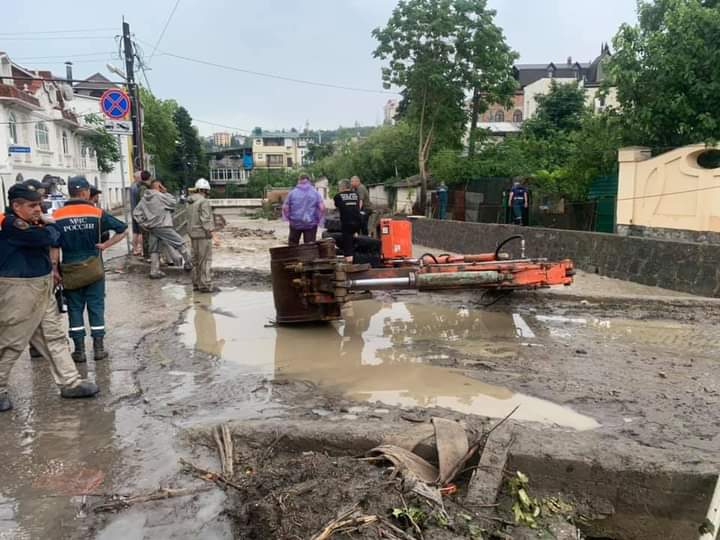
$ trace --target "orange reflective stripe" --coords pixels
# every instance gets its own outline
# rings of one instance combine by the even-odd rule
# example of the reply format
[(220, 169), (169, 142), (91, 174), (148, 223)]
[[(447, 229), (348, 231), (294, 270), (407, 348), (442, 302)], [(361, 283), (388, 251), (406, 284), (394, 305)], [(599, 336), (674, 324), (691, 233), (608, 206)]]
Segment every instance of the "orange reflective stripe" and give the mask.
[(0, 230), (2, 230), (2, 228), (5, 218), (5, 213), (0, 212)]
[(101, 218), (102, 214), (102, 210), (89, 204), (79, 204), (77, 205), (67, 205), (57, 210), (53, 214), (53, 219), (57, 220), (66, 218), (85, 217), (94, 217)]

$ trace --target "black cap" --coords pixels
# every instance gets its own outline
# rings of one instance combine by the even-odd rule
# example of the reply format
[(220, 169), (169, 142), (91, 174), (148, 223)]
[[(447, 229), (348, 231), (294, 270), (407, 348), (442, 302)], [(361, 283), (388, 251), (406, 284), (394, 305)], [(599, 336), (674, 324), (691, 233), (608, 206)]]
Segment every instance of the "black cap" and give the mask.
[(90, 189), (90, 195), (91, 197), (95, 196), (99, 194), (102, 194), (102, 190), (101, 190), (94, 186), (91, 186)]
[(40, 201), (42, 198), (38, 191), (27, 186), (23, 183), (19, 183), (21, 184), (16, 184), (10, 187), (8, 191), (8, 198), (10, 202), (16, 199), (24, 199), (30, 201)]
[(30, 189), (36, 191), (42, 189), (46, 189), (46, 187), (39, 181), (35, 179), (28, 179), (21, 183)]
[(92, 187), (85, 177), (81, 176), (74, 176), (69, 179), (68, 184), (68, 189), (71, 195), (79, 191), (84, 190), (88, 190)]

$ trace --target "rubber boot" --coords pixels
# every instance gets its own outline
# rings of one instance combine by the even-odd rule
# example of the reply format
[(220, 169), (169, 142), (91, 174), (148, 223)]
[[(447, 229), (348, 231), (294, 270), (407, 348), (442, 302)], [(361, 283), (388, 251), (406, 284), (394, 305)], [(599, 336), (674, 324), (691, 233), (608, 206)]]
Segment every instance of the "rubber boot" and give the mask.
[(151, 258), (150, 279), (161, 279), (167, 275), (160, 270), (160, 253), (151, 253)]
[(93, 346), (94, 360), (102, 360), (108, 358), (109, 354), (104, 347), (104, 337), (100, 336), (94, 336), (93, 339)]
[(13, 406), (13, 405), (7, 393), (3, 392), (4, 393), (0, 393), (0, 413), (2, 412), (6, 412), (12, 410)]
[(74, 346), (74, 350), (71, 355), (75, 363), (85, 363), (87, 360), (86, 356), (84, 339), (82, 336), (78, 338), (73, 338)]
[(183, 270), (186, 272), (190, 272), (193, 268), (191, 255), (187, 249), (187, 248), (183, 247), (182, 251), (181, 249), (181, 254), (184, 262), (183, 266)]
[(80, 383), (72, 387), (65, 387), (61, 389), (61, 397), (70, 399), (87, 398), (95, 396), (100, 391), (96, 384), (89, 381), (81, 381)]

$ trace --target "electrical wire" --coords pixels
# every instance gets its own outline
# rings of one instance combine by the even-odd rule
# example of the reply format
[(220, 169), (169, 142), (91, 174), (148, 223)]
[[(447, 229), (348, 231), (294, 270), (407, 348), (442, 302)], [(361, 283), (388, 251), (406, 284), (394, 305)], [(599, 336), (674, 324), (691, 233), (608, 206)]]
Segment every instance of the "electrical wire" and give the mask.
[(180, 0), (176, 0), (175, 4), (169, 15), (156, 43), (155, 44), (148, 60), (150, 63), (154, 57), (158, 47), (162, 40), (173, 17), (180, 3)]
[(62, 30), (33, 31), (15, 32), (0, 32), (0, 36), (26, 35), (39, 34), (52, 34), (71, 33), (88, 32), (111, 31), (116, 28), (110, 27), (106, 27), (104, 28), (74, 29)]
[(252, 130), (221, 124), (207, 121), (196, 118), (192, 118), (194, 122), (199, 122), (205, 124), (223, 128), (232, 129), (239, 132), (243, 132), (252, 133)]
[(41, 41), (64, 40), (99, 40), (114, 39), (116, 36), (62, 36), (58, 37), (2, 37), (2, 41)]
[(226, 65), (201, 59), (189, 57), (165, 51), (160, 51), (163, 56), (171, 57), (193, 63), (214, 67), (222, 69), (262, 77), (308, 85), (313, 86), (337, 89), (357, 92), (396, 95), (400, 95), (398, 92), (340, 85), (336, 84), (295, 78), (281, 75), (257, 71), (239, 67)]
[(70, 59), (77, 58), (95, 56), (116, 54), (116, 51), (110, 51), (108, 52), (84, 53), (73, 54), (53, 55), (46, 56), (24, 57), (13, 57), (12, 60), (35, 60), (54, 59), (58, 58), (72, 60)]

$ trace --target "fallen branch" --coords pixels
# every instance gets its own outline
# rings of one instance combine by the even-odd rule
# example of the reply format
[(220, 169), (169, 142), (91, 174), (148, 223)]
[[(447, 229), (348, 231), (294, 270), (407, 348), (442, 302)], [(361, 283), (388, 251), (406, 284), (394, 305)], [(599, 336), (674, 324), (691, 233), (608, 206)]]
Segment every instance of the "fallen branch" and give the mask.
[(97, 513), (118, 511), (136, 504), (179, 497), (193, 495), (202, 492), (208, 491), (212, 488), (206, 486), (182, 489), (160, 489), (154, 492), (144, 495), (140, 495), (127, 497), (123, 496), (113, 496), (117, 499), (108, 502), (99, 504), (93, 507), (93, 511)]
[(359, 515), (353, 516), (356, 512), (355, 506), (331, 521), (318, 533), (312, 537), (312, 540), (328, 540), (337, 532), (348, 532), (359, 529), (379, 520), (378, 516), (374, 515)]
[(212, 431), (220, 456), (222, 475), (225, 477), (234, 477), (234, 446), (230, 430), (227, 424), (224, 424)]
[(214, 482), (223, 487), (231, 487), (239, 491), (243, 491), (243, 488), (227, 479), (221, 474), (201, 468), (190, 462), (180, 457), (180, 463), (188, 468), (194, 474), (201, 479)]

